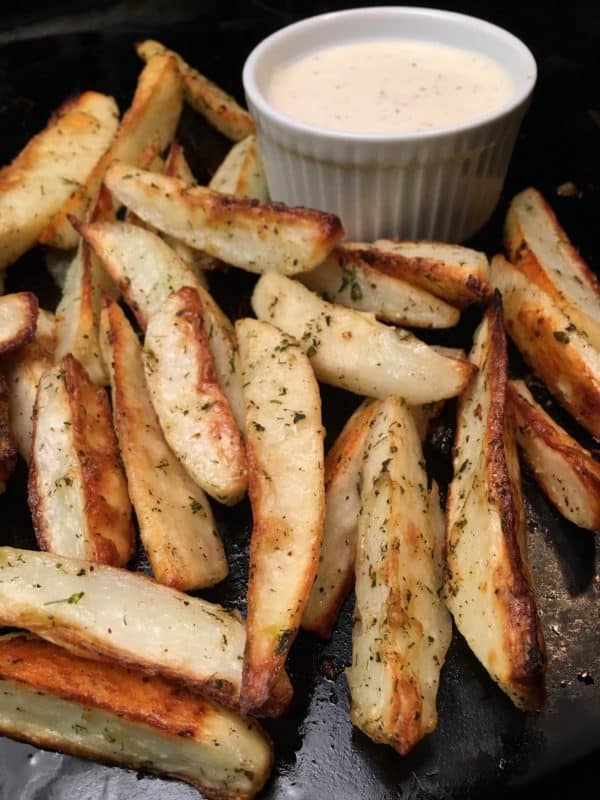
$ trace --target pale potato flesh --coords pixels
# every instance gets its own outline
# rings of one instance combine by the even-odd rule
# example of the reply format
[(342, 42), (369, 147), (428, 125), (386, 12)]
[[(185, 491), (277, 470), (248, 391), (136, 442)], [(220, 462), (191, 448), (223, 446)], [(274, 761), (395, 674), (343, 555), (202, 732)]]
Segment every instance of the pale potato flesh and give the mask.
[(140, 227), (123, 223), (95, 223), (80, 226), (81, 234), (94, 250), (134, 313), (140, 326), (145, 329), (151, 316), (160, 310), (170, 295), (185, 286), (196, 288), (201, 300), (205, 330), (214, 359), (220, 385), (226, 395), (238, 425), (243, 426), (243, 403), (238, 352), (234, 329), (231, 323), (192, 271), (159, 236)]
[(294, 274), (310, 270), (322, 261), (343, 236), (343, 229), (338, 217), (317, 210), (302, 208), (289, 208), (279, 203), (272, 203), (224, 194), (202, 186), (191, 186), (172, 177), (156, 175), (143, 170), (132, 168), (121, 162), (113, 162), (105, 177), (106, 185), (117, 198), (146, 222), (174, 237), (227, 263), (253, 273), (276, 272)]
[(218, 130), (227, 137), (235, 141), (242, 139), (255, 131), (254, 123), (250, 114), (237, 103), (234, 98), (229, 95), (217, 85), (189, 65), (176, 53), (155, 40), (145, 40), (137, 45), (137, 53), (143, 60), (147, 61), (158, 55), (167, 54), (175, 57), (183, 80), (186, 100), (194, 109), (200, 113)]
[(55, 316), (45, 310), (39, 309), (34, 337), (32, 341), (17, 350), (4, 355), (0, 362), (7, 381), (8, 391), (10, 429), (22, 458), (29, 464), (31, 453), (33, 422), (33, 411), (39, 383), (43, 374), (53, 364), (55, 344)]
[(251, 134), (233, 146), (214, 174), (209, 184), (209, 188), (239, 197), (255, 198), (262, 200), (268, 200), (268, 193), (265, 175), (256, 135)]
[(356, 559), (356, 601), (352, 645), (352, 665), (347, 671), (351, 700), (352, 722), (375, 741), (390, 745), (404, 755), (425, 735), (433, 731), (437, 723), (436, 700), (440, 674), (451, 636), (450, 617), (440, 597), (442, 577), (439, 561), (435, 558), (437, 534), (432, 523), (426, 473), (418, 435), (410, 412), (401, 399), (392, 397), (382, 403), (371, 424), (363, 468)]
[(310, 289), (322, 295), (326, 300), (359, 310), (372, 313), (380, 320), (411, 327), (436, 328), (447, 328), (456, 325), (460, 317), (460, 311), (427, 291), (406, 281), (373, 268), (360, 257), (360, 253), (340, 246), (334, 249), (327, 259), (315, 269), (300, 276), (300, 280)]
[(102, 311), (100, 341), (105, 362), (108, 366), (111, 381), (114, 424), (127, 477), (129, 493), (136, 512), (141, 538), (155, 577), (159, 583), (184, 591), (211, 586), (226, 577), (228, 569), (224, 551), (210, 506), (203, 491), (187, 474), (165, 441), (150, 400), (143, 367), (141, 346), (136, 335), (121, 309), (113, 302)]
[(115, 158), (130, 164), (137, 164), (144, 150), (151, 144), (159, 153), (165, 149), (173, 137), (181, 114), (183, 100), (181, 78), (174, 58), (164, 55), (150, 60), (140, 74), (131, 106), (123, 116), (113, 141), (81, 186), (63, 205), (42, 233), (40, 242), (64, 249), (72, 249), (77, 245), (78, 236), (69, 219), (70, 215), (81, 221), (88, 221), (95, 206), (107, 168)]
[(243, 385), (246, 413), (245, 429), (249, 474), (249, 486), (253, 517), (253, 528), (250, 546), (250, 574), (248, 586), (247, 642), (245, 651), (242, 696), (242, 710), (249, 711), (263, 705), (283, 667), (289, 649), (296, 635), (317, 570), (324, 520), (324, 431), (322, 426), (319, 390), (309, 362), (296, 342), (273, 326), (256, 320), (244, 319), (236, 323), (244, 380)]
[[(242, 675), (242, 663), (245, 641), (245, 628), (239, 616), (219, 606), (160, 585), (140, 574), (52, 554), (0, 547), (0, 620), (2, 624), (24, 628), (77, 654), (116, 663), (181, 681), (193, 689), (199, 689), (228, 706), (238, 706)], [(281, 711), (284, 703), (289, 701), (291, 690), (287, 676), (283, 672), (271, 700), (273, 710)]]
[(540, 487), (562, 515), (578, 526), (594, 531), (600, 532), (600, 465), (588, 450), (584, 448), (553, 420), (534, 399), (523, 381), (510, 381), (508, 385), (509, 412), (514, 416), (517, 441)]
[(19, 292), (0, 296), (0, 354), (4, 354), (29, 343), (33, 338), (35, 333), (38, 313), (38, 302), (36, 296), (29, 292)]
[(242, 438), (226, 398), (218, 383), (213, 357), (203, 328), (202, 307), (198, 293), (191, 287), (183, 287), (168, 298), (161, 308), (150, 318), (146, 331), (143, 354), (144, 371), (151, 401), (166, 440), (188, 474), (211, 496), (220, 502), (229, 505), (239, 502), (246, 493), (248, 482), (246, 459)]
[(514, 434), (506, 412), (507, 357), (500, 302), (490, 306), (476, 333), (470, 357), (480, 370), (459, 402), (454, 461), (454, 476), (450, 486), (446, 511), (447, 529), (447, 572), (444, 596), (457, 626), (474, 653), (500, 687), (520, 709), (537, 708), (543, 702), (545, 659), (543, 639), (537, 615), (527, 557), (525, 520)]
[(563, 406), (588, 430), (595, 436), (600, 436), (600, 353), (571, 321), (552, 297), (529, 280), (522, 272), (498, 255), (492, 261), (491, 279), (494, 285), (502, 294), (506, 329), (525, 359)]
[(261, 788), (268, 776), (272, 763), (271, 744), (258, 724), (161, 678), (150, 678), (118, 666), (83, 659), (42, 640), (22, 634), (0, 636), (0, 732), (42, 747), (174, 777), (192, 784), (208, 798), (250, 798)]
[(44, 130), (32, 139), (10, 165), (0, 171), (0, 268), (8, 266), (34, 245), (46, 225), (91, 173), (114, 137), (118, 123), (118, 110), (113, 98), (94, 92), (85, 92), (77, 98), (66, 102), (53, 116)]
[(360, 510), (360, 476), (364, 453), (364, 447), (375, 413), (381, 405), (377, 401), (364, 401), (349, 419), (327, 455), (325, 462), (325, 511), (324, 530), (320, 553), (318, 570), (302, 620), (302, 627), (325, 638), (329, 638), (343, 602), (354, 581), (354, 569), (357, 521)]
[(134, 552), (134, 533), (131, 520), (131, 509), (126, 482), (113, 430), (108, 399), (105, 390), (92, 384), (88, 375), (70, 354), (41, 376), (35, 403), (31, 460), (28, 479), (28, 499), (38, 543), (41, 548), (57, 554), (120, 566), (126, 565)]
[(364, 396), (384, 399), (391, 395), (403, 396), (410, 405), (417, 405), (451, 397), (460, 393), (470, 380), (473, 368), (470, 362), (443, 357), (406, 330), (393, 328), (380, 323), (371, 315), (327, 302), (296, 281), (270, 272), (259, 279), (252, 297), (252, 306), (258, 318), (277, 326), (299, 341), (309, 358), (319, 380)]

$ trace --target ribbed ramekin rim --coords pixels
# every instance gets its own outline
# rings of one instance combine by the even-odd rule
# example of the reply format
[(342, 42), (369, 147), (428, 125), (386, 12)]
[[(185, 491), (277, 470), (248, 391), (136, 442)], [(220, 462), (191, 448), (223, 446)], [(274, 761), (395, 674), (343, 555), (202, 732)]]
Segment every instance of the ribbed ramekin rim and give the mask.
[[(375, 6), (335, 11), (313, 16), (288, 25), (265, 38), (252, 50), (245, 62), (242, 74), (243, 85), (249, 104), (272, 123), (291, 134), (336, 142), (374, 144), (428, 141), (459, 135), (501, 120), (521, 107), (529, 99), (537, 80), (537, 64), (531, 51), (523, 41), (507, 30), (486, 20), (457, 12), (413, 6)], [(521, 53), (530, 64), (521, 88), (516, 90), (508, 101), (495, 109), (458, 125), (436, 128), (428, 131), (388, 134), (347, 132), (318, 127), (301, 122), (276, 110), (259, 90), (254, 78), (257, 63), (267, 48), (287, 37), (300, 31), (312, 28), (333, 18), (374, 16), (382, 13), (391, 16), (414, 15), (433, 18), (445, 18), (484, 30), (502, 39)]]

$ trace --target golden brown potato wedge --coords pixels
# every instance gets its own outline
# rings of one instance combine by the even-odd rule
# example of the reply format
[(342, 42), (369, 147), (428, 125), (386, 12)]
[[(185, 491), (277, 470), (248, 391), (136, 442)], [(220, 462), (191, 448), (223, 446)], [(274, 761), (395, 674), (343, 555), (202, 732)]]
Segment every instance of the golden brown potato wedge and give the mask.
[(207, 120), (211, 124), (225, 136), (235, 141), (242, 139), (255, 131), (254, 123), (249, 113), (238, 104), (234, 99), (206, 77), (191, 67), (174, 51), (168, 50), (165, 46), (154, 40), (145, 40), (137, 45), (137, 53), (143, 60), (148, 61), (157, 55), (168, 54), (176, 58), (183, 80), (186, 100), (193, 108), (204, 116)]
[(359, 253), (361, 259), (376, 269), (424, 289), (458, 308), (462, 309), (475, 302), (485, 301), (491, 295), (492, 289), (489, 282), (489, 264), (485, 254), (459, 245), (425, 241), (401, 241), (377, 240), (371, 244), (365, 243), (345, 243), (346, 249)]
[(390, 327), (376, 321), (372, 315), (329, 303), (322, 299), (298, 282), (274, 273), (267, 273), (257, 281), (252, 298), (252, 306), (258, 318), (277, 326), (299, 342), (309, 358), (319, 380), (365, 396), (383, 399), (394, 394), (402, 396), (413, 406), (454, 396), (460, 393), (469, 382), (474, 368), (469, 362), (444, 357), (407, 331)]
[(29, 464), (31, 452), (33, 425), (33, 411), (39, 383), (43, 374), (53, 364), (55, 345), (55, 324), (54, 315), (39, 308), (34, 337), (32, 341), (15, 351), (5, 354), (1, 361), (1, 368), (7, 378), (10, 428), (20, 454)]
[(0, 296), (0, 355), (20, 347), (30, 342), (34, 338), (38, 313), (38, 302), (36, 296), (29, 292), (20, 292)]
[(258, 724), (162, 678), (144, 676), (115, 664), (103, 664), (79, 657), (40, 639), (24, 634), (10, 634), (0, 637), (0, 733), (41, 747), (169, 776), (193, 784), (205, 797), (217, 800), (251, 798), (262, 788), (270, 772), (273, 757), (269, 740)]
[(329, 638), (344, 600), (354, 581), (354, 569), (357, 521), (360, 510), (360, 476), (365, 444), (373, 418), (380, 405), (377, 401), (364, 401), (349, 419), (327, 455), (325, 462), (325, 518), (318, 570), (302, 620), (302, 627), (315, 633), (324, 638)]
[(108, 375), (100, 352), (99, 339), (99, 320), (101, 297), (102, 291), (111, 291), (111, 283), (96, 255), (85, 242), (81, 242), (66, 274), (62, 297), (56, 309), (56, 339), (55, 360), (59, 360), (70, 352), (85, 369), (94, 383), (101, 386), (108, 385)]
[(226, 577), (228, 570), (226, 558), (210, 506), (203, 492), (187, 474), (165, 441), (150, 400), (143, 367), (141, 346), (136, 335), (119, 306), (109, 300), (101, 315), (100, 342), (104, 359), (110, 374), (114, 424), (127, 477), (129, 494), (136, 512), (141, 538), (157, 582), (184, 591), (211, 586)]
[(441, 599), (442, 573), (439, 562), (435, 559), (437, 531), (432, 526), (427, 478), (418, 434), (410, 411), (401, 399), (392, 396), (380, 405), (371, 424), (362, 472), (361, 507), (359, 516), (356, 558), (356, 601), (352, 645), (352, 664), (347, 673), (351, 697), (351, 720), (374, 741), (390, 745), (404, 755), (425, 735), (435, 729), (437, 722), (436, 699), (440, 673), (452, 633), (450, 616)]
[(300, 280), (310, 289), (320, 294), (329, 301), (359, 310), (373, 313), (380, 320), (411, 327), (436, 328), (447, 328), (458, 324), (460, 311), (427, 291), (396, 276), (371, 267), (361, 256), (361, 251), (341, 246), (335, 248), (323, 263), (313, 270), (300, 276)]
[(319, 390), (309, 362), (298, 346), (290, 346), (290, 337), (268, 323), (244, 318), (236, 323), (244, 379), (243, 388), (246, 405), (246, 442), (248, 453), (249, 485), (253, 516), (248, 591), (247, 634), (240, 708), (247, 712), (261, 707), (267, 700), (283, 668), (288, 651), (296, 635), (317, 570), (323, 527), (324, 508), (323, 439)]
[(33, 438), (28, 483), (28, 498), (38, 544), (42, 549), (61, 555), (76, 557), (100, 563), (124, 566), (133, 555), (135, 542), (129, 495), (112, 424), (109, 401), (105, 390), (93, 384), (84, 369), (73, 356), (68, 355), (42, 375), (38, 389), (34, 411)]
[(454, 461), (454, 475), (449, 491), (447, 506), (447, 574), (445, 586), (446, 601), (458, 628), (477, 657), (492, 677), (519, 709), (539, 708), (544, 698), (545, 648), (538, 619), (527, 555), (525, 514), (522, 497), (516, 443), (510, 417), (506, 413), (507, 355), (500, 299), (496, 294), (476, 332), (470, 357), (479, 368), (476, 378), (459, 400)]
[(571, 321), (551, 297), (501, 256), (497, 255), (493, 258), (491, 274), (493, 285), (502, 292), (506, 329), (527, 362), (564, 407), (594, 436), (600, 437), (600, 353)]
[(596, 348), (600, 350), (600, 282), (579, 254), (560, 225), (551, 208), (536, 189), (528, 188), (513, 198), (505, 221), (505, 246), (509, 260), (558, 304), (571, 321)]
[(244, 415), (238, 352), (234, 329), (231, 323), (199, 281), (193, 272), (159, 236), (139, 227), (122, 223), (97, 223), (79, 226), (81, 234), (94, 250), (135, 315), (140, 326), (145, 329), (151, 316), (162, 308), (170, 294), (185, 286), (195, 287), (200, 297), (205, 328), (220, 384), (229, 402), (238, 426), (243, 426)]
[(197, 181), (185, 156), (185, 152), (183, 146), (177, 139), (173, 139), (169, 151), (165, 160), (164, 174), (178, 179), (183, 181), (189, 185), (196, 185)]
[(144, 150), (149, 144), (155, 146), (160, 153), (166, 148), (173, 136), (180, 116), (183, 101), (181, 78), (174, 57), (161, 56), (150, 60), (140, 74), (131, 106), (123, 117), (113, 141), (93, 170), (60, 209), (41, 234), (40, 242), (64, 249), (72, 249), (77, 245), (78, 235), (68, 218), (72, 217), (80, 221), (88, 221), (97, 199), (107, 167), (115, 158), (130, 164), (137, 164)]
[(534, 399), (524, 381), (508, 381), (507, 392), (508, 408), (514, 419), (517, 441), (525, 458), (542, 490), (563, 516), (579, 526), (596, 532), (600, 532), (600, 464), (594, 460), (593, 456), (554, 421)]
[(306, 208), (291, 208), (278, 203), (270, 203), (223, 194), (201, 186), (189, 186), (176, 178), (155, 175), (146, 171), (132, 168), (121, 162), (113, 162), (106, 174), (106, 185), (119, 200), (144, 220), (164, 232), (227, 263), (254, 273), (276, 271), (287, 275), (310, 270), (322, 261), (343, 236), (343, 228), (338, 218), (331, 214)]
[(209, 184), (210, 188), (216, 191), (244, 198), (268, 199), (268, 193), (265, 175), (256, 135), (251, 134), (233, 146), (214, 174)]
[[(47, 553), (0, 547), (0, 619), (2, 624), (24, 628), (79, 655), (134, 668), (151, 675), (161, 675), (185, 684), (191, 689), (200, 690), (229, 706), (236, 707), (239, 703), (245, 635), (245, 629), (239, 615), (209, 602), (160, 585), (138, 573)], [(286, 675), (283, 671), (269, 701), (268, 713), (280, 714), (291, 698), (292, 688)]]
[(15, 442), (10, 427), (9, 402), (9, 391), (7, 382), (4, 375), (0, 370), (0, 484), (3, 484), (11, 475), (17, 460), (17, 451)]
[(218, 383), (214, 362), (205, 328), (201, 303), (197, 291), (191, 287), (182, 287), (168, 298), (161, 309), (150, 318), (146, 331), (143, 354), (144, 371), (151, 401), (166, 440), (188, 474), (211, 496), (223, 504), (232, 505), (240, 501), (247, 491), (248, 475), (245, 452), (241, 434), (233, 416), (228, 402)]
[(94, 92), (87, 92), (64, 103), (49, 121), (45, 129), (32, 139), (10, 165), (0, 171), (0, 269), (8, 266), (34, 245), (46, 225), (59, 210), (88, 178), (113, 138), (118, 124), (118, 110), (113, 98)]

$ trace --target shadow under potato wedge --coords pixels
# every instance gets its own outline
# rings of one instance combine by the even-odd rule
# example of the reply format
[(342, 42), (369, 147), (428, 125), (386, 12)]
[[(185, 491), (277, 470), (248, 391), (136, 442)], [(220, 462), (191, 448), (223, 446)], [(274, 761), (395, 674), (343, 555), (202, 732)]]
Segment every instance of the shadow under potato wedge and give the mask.
[(531, 575), (527, 556), (526, 525), (515, 436), (506, 405), (506, 392), (508, 363), (500, 297), (497, 292), (476, 332), (470, 357), (479, 368), (477, 375), (459, 400), (453, 464), (454, 474), (449, 490), (446, 511), (446, 573), (444, 595), (457, 627), (476, 656), (491, 676), (519, 709), (528, 710), (539, 708), (545, 697), (544, 680), (546, 664), (545, 646), (538, 618)]
[(273, 761), (270, 740), (255, 721), (240, 716), (195, 693), (160, 677), (143, 675), (119, 665), (90, 661), (30, 635), (19, 633), (0, 636), (0, 733), (43, 747), (176, 778), (194, 785), (206, 798), (241, 800), (254, 797), (267, 780)]

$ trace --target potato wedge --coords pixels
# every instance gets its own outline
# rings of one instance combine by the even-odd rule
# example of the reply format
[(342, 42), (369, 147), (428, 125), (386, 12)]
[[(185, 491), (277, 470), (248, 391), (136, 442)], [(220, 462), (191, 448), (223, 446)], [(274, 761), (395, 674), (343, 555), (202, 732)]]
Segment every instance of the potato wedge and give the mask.
[[(138, 573), (47, 553), (0, 547), (0, 619), (2, 624), (24, 628), (79, 655), (134, 668), (151, 675), (161, 675), (200, 690), (231, 707), (238, 706), (242, 674), (242, 660), (245, 642), (245, 628), (239, 616), (219, 606), (160, 585)], [(282, 673), (265, 712), (279, 714), (291, 699), (292, 689), (286, 674)]]
[(185, 152), (183, 146), (177, 139), (173, 139), (166, 158), (164, 168), (164, 174), (178, 179), (183, 181), (189, 185), (196, 185), (197, 181), (185, 156)]
[(136, 49), (138, 54), (143, 60), (148, 61), (160, 54), (168, 54), (175, 57), (183, 79), (186, 100), (193, 108), (204, 116), (208, 122), (228, 138), (237, 141), (253, 133), (255, 129), (254, 122), (249, 113), (238, 104), (234, 99), (206, 77), (191, 67), (174, 51), (168, 50), (165, 46), (154, 40), (145, 40), (137, 45)]
[(346, 595), (354, 583), (354, 569), (357, 521), (360, 510), (360, 476), (364, 453), (364, 446), (370, 430), (370, 425), (381, 404), (376, 401), (364, 401), (349, 419), (327, 455), (325, 462), (325, 518), (318, 570), (302, 620), (302, 627), (324, 638), (330, 637)]
[(150, 318), (146, 331), (143, 354), (144, 371), (151, 401), (166, 440), (186, 471), (210, 496), (227, 505), (234, 505), (244, 497), (248, 486), (248, 473), (242, 436), (233, 416), (228, 402), (218, 383), (213, 358), (204, 328), (202, 307), (197, 291), (191, 287), (183, 287), (168, 298), (162, 308)]
[(44, 247), (43, 252), (44, 262), (49, 273), (57, 287), (62, 291), (64, 287), (67, 272), (73, 260), (74, 256), (73, 252), (54, 248)]
[(140, 74), (131, 106), (123, 117), (113, 141), (93, 170), (82, 183), (81, 187), (62, 205), (41, 234), (40, 242), (64, 249), (73, 249), (78, 244), (78, 235), (71, 223), (70, 217), (83, 221), (88, 221), (97, 199), (107, 167), (115, 158), (130, 164), (137, 164), (142, 153), (149, 144), (155, 146), (160, 153), (166, 148), (173, 136), (181, 113), (183, 99), (181, 79), (174, 57), (161, 56), (150, 60)]
[(36, 327), (38, 311), (38, 302), (36, 296), (29, 292), (19, 292), (0, 296), (0, 355), (25, 345), (33, 339)]
[(600, 350), (600, 282), (573, 246), (550, 207), (536, 189), (528, 188), (513, 198), (505, 221), (505, 246), (509, 260), (555, 301), (569, 318), (596, 348)]
[(600, 464), (594, 460), (593, 456), (554, 421), (534, 399), (523, 381), (508, 381), (507, 390), (508, 409), (514, 419), (517, 443), (542, 490), (563, 516), (580, 527), (600, 533)]
[(240, 708), (246, 712), (261, 707), (266, 701), (283, 668), (289, 649), (295, 638), (317, 570), (324, 518), (323, 430), (319, 390), (308, 360), (298, 346), (290, 347), (290, 337), (269, 324), (244, 318), (236, 323), (244, 379), (243, 388), (246, 405), (246, 442), (248, 453), (249, 485), (253, 516), (253, 528), (250, 546), (250, 573), (248, 587), (247, 633)]
[(19, 452), (26, 462), (30, 463), (33, 427), (33, 412), (38, 388), (42, 375), (53, 365), (55, 344), (55, 324), (54, 315), (39, 308), (34, 337), (32, 341), (15, 351), (5, 354), (1, 360), (1, 368), (7, 379), (10, 428)]
[(96, 255), (85, 242), (81, 243), (66, 274), (62, 297), (56, 309), (56, 339), (55, 360), (59, 360), (70, 352), (85, 369), (94, 383), (101, 386), (108, 385), (108, 375), (100, 352), (99, 339), (99, 320), (101, 292), (110, 290), (109, 279)]
[(48, 223), (92, 172), (113, 138), (118, 124), (118, 110), (113, 98), (94, 92), (87, 92), (64, 103), (49, 121), (45, 129), (32, 139), (10, 165), (0, 171), (0, 269), (10, 265), (35, 244), (44, 228)]
[(440, 673), (452, 633), (450, 616), (439, 596), (442, 585), (441, 565), (435, 560), (436, 536), (430, 515), (430, 498), (419, 438), (409, 409), (400, 398), (392, 397), (380, 404), (370, 427), (363, 468), (356, 557), (356, 601), (352, 645), (352, 664), (347, 673), (351, 697), (351, 718), (353, 723), (375, 741), (390, 745), (404, 755), (425, 735), (435, 729), (437, 722), (436, 699)]
[(310, 270), (322, 261), (343, 236), (341, 221), (332, 214), (305, 208), (290, 208), (278, 203), (269, 203), (222, 194), (201, 186), (190, 186), (174, 178), (155, 175), (143, 170), (131, 168), (121, 162), (114, 162), (105, 175), (106, 185), (119, 200), (144, 220), (164, 232), (227, 263), (254, 273), (276, 271), (285, 274), (294, 274)]
[(277, 326), (299, 342), (309, 358), (319, 380), (364, 396), (382, 399), (394, 394), (402, 396), (413, 406), (458, 395), (469, 382), (474, 368), (468, 361), (445, 358), (407, 331), (378, 323), (372, 315), (329, 303), (295, 281), (274, 272), (261, 276), (252, 295), (252, 306), (258, 318)]
[[(17, 458), (17, 451), (15, 441), (10, 428), (9, 401), (9, 391), (7, 382), (4, 375), (0, 370), (0, 484), (3, 484), (9, 478), (13, 471)], [(0, 493), (5, 490), (3, 485)]]
[(195, 287), (200, 297), (204, 322), (220, 385), (227, 397), (238, 426), (243, 426), (244, 411), (237, 344), (233, 326), (210, 295), (204, 289), (194, 273), (159, 236), (141, 228), (123, 223), (97, 223), (78, 226), (81, 234), (98, 256), (134, 313), (140, 326), (145, 329), (151, 316), (162, 308), (170, 294), (185, 286)]
[(447, 574), (445, 584), (446, 601), (458, 628), (474, 653), (500, 687), (519, 709), (535, 709), (542, 704), (544, 695), (545, 652), (542, 632), (539, 624), (527, 556), (525, 519), (516, 446), (510, 418), (506, 413), (507, 354), (500, 298), (496, 295), (476, 333), (470, 357), (479, 368), (479, 372), (459, 401), (454, 456), (454, 474), (447, 500)]
[(411, 327), (436, 328), (447, 328), (458, 324), (460, 311), (424, 289), (372, 267), (361, 256), (361, 251), (346, 248), (342, 245), (335, 248), (323, 263), (313, 270), (300, 276), (302, 283), (310, 289), (322, 295), (326, 300), (359, 310), (373, 313), (380, 320)]
[(46, 748), (177, 778), (193, 785), (208, 798), (251, 798), (264, 786), (272, 765), (272, 749), (268, 738), (258, 724), (159, 677), (146, 677), (115, 664), (102, 664), (76, 656), (52, 644), (25, 634), (9, 634), (0, 637), (0, 733)]
[(256, 135), (251, 134), (234, 145), (214, 174), (208, 187), (216, 191), (237, 196), (262, 200), (268, 200), (268, 193), (265, 175)]
[(489, 281), (489, 264), (485, 254), (459, 245), (425, 241), (410, 242), (406, 241), (378, 240), (371, 244), (359, 243), (345, 243), (344, 247), (359, 254), (361, 259), (378, 270), (419, 287), (458, 308), (462, 309), (475, 302), (481, 302), (490, 297), (492, 291)]
[(224, 551), (210, 506), (203, 492), (187, 474), (166, 443), (151, 403), (145, 379), (141, 348), (137, 337), (118, 304), (108, 301), (102, 312), (100, 341), (104, 359), (109, 368), (112, 392), (113, 418), (127, 478), (129, 493), (136, 512), (141, 538), (155, 577), (159, 583), (184, 591), (212, 586), (227, 576), (228, 569)]
[(133, 555), (135, 543), (127, 486), (112, 425), (109, 400), (105, 390), (93, 384), (84, 369), (73, 356), (67, 355), (54, 367), (49, 369), (41, 378), (34, 407), (33, 438), (28, 483), (28, 499), (39, 548), (61, 555), (77, 557), (100, 563), (124, 566)]
[(594, 436), (600, 437), (600, 352), (593, 347), (582, 333), (571, 321), (551, 297), (501, 256), (497, 255), (493, 258), (491, 274), (493, 285), (502, 292), (506, 329), (526, 361), (563, 406)]

